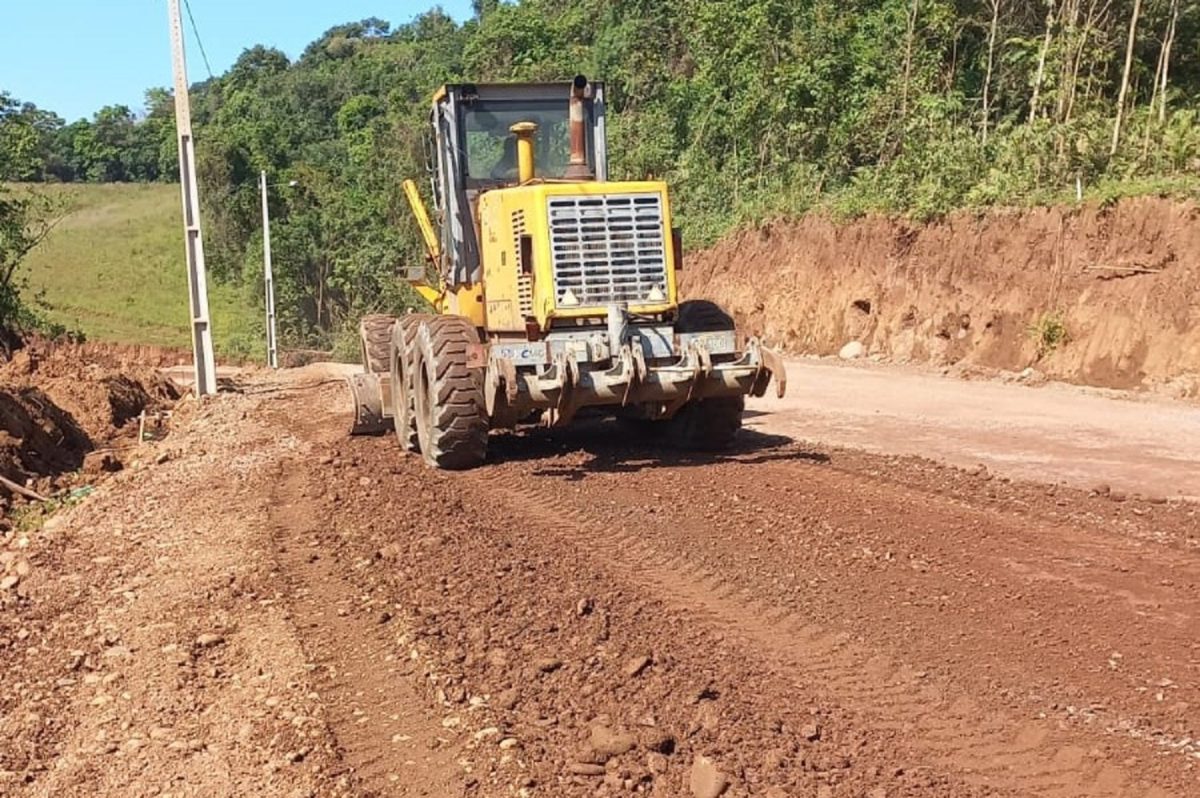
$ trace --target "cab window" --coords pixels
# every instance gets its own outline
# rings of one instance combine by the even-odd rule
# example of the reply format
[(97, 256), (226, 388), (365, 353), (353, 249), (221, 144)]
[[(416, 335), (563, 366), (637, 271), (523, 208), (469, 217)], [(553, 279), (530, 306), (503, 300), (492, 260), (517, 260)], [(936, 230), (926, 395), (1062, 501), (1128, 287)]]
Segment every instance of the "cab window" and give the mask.
[[(534, 138), (535, 168), (537, 177), (560, 178), (564, 175), (569, 159), (569, 136), (568, 103), (565, 97), (560, 101), (485, 102), (476, 101), (466, 105), (463, 120), (467, 186), (471, 187), (516, 181), (517, 177), (516, 139), (509, 129), (516, 123), (530, 121), (539, 125)], [(589, 163), (593, 159), (589, 124)]]

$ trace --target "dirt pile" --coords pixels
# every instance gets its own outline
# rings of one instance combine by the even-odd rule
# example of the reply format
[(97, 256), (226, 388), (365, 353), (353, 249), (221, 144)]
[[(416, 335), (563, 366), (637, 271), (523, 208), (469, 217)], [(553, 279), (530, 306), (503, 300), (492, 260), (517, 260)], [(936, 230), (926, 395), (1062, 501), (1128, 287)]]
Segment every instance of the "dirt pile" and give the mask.
[[(120, 450), (137, 436), (134, 422), (144, 410), (164, 409), (180, 395), (176, 387), (158, 374), (154, 367), (136, 360), (138, 352), (124, 352), (114, 347), (61, 345), (35, 340), (14, 353), (12, 359), (0, 365), (0, 475), (20, 485), (31, 483), (42, 494), (72, 482), (68, 475), (80, 471), (112, 471), (120, 468)], [(5, 510), (5, 495), (11, 491), (0, 489), (0, 510)]]
[(1053, 208), (973, 214), (965, 212), (926, 226), (880, 216), (842, 224), (818, 215), (740, 232), (714, 248), (692, 256), (682, 277), (684, 295), (719, 300), (750, 330), (791, 351), (826, 355), (838, 353), (848, 342), (862, 342), (865, 354), (895, 360), (1018, 371), (1031, 366), (1056, 379), (1114, 388), (1155, 387), (1177, 396), (1200, 396), (1200, 308), (1193, 301), (1200, 288), (1200, 209), (1194, 204), (1145, 197), (1105, 207)]

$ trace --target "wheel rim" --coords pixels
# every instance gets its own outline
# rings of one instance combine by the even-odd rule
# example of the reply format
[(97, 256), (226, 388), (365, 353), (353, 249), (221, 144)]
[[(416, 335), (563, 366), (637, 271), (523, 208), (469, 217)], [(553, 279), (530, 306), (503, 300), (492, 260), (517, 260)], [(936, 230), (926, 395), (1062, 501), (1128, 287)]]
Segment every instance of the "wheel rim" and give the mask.
[(402, 364), (402, 359), (395, 342), (392, 343), (390, 376), (392, 397), (393, 423), (397, 438), (403, 448), (407, 443), (408, 414), (408, 402), (404, 390)]
[(430, 452), (432, 432), (431, 403), (430, 391), (431, 382), (428, 372), (429, 365), (424, 362), (424, 358), (420, 358), (415, 365), (414, 381), (414, 395), (418, 438), (421, 449), (427, 460), (432, 456)]

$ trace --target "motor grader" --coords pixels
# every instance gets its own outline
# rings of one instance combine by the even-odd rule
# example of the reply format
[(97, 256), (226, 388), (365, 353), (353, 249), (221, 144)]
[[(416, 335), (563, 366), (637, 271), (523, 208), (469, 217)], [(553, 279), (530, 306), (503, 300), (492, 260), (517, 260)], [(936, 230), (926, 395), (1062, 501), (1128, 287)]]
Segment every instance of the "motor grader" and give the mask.
[(675, 445), (696, 450), (727, 448), (740, 427), (745, 395), (763, 396), (774, 374), (781, 397), (785, 378), (779, 358), (753, 338), (739, 336), (730, 317), (712, 302), (678, 300), (676, 276), (682, 265), (681, 240), (673, 221), (665, 182), (608, 180), (604, 85), (581, 76), (562, 84), (448, 84), (434, 94), (427, 152), (436, 228), (413, 180), (403, 185), (422, 236), (428, 260), (406, 276), (434, 310), (395, 317), (372, 314), (360, 322), (363, 371), (349, 379), (356, 407), (354, 433), (383, 433), (392, 427), (403, 446), (436, 467), (463, 470), (485, 461), (489, 431), (531, 423), (566, 426), (581, 413), (607, 413), (660, 429)]

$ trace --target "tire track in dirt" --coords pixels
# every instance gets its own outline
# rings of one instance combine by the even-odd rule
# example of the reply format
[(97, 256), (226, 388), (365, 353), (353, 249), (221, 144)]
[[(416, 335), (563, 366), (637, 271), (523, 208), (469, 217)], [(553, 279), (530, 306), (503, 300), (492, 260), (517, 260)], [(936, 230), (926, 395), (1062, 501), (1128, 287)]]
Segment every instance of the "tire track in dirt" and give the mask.
[(502, 492), (489, 477), (475, 477), (480, 492), (502, 497), (513, 510), (570, 546), (584, 540), (607, 569), (619, 572), (672, 607), (709, 626), (743, 641), (754, 655), (770, 660), (794, 681), (820, 682), (834, 703), (862, 712), (881, 728), (903, 732), (915, 752), (927, 762), (960, 775), (968, 783), (1011, 791), (1016, 794), (1088, 798), (1099, 796), (1143, 796), (1147, 798), (1172, 798), (1172, 793), (1141, 783), (1123, 767), (1093, 764), (1087, 754), (1089, 741), (1045, 723), (987, 710), (949, 683), (929, 683), (920, 675), (838, 632), (785, 611), (777, 622), (767, 621), (773, 608), (768, 601), (756, 601), (728, 573), (714, 573), (692, 562), (685, 551), (664, 552), (609, 514), (585, 510), (579, 503), (547, 502), (544, 484), (534, 485), (518, 479), (506, 479)]
[(393, 618), (387, 604), (366, 593), (347, 571), (363, 565), (362, 561), (349, 567), (320, 534), (337, 522), (315, 514), (309, 459), (287, 462), (280, 471), (269, 502), (277, 567), (288, 586), (288, 605), (327, 712), (328, 723), (337, 740), (344, 762), (366, 796), (447, 796), (463, 794), (464, 777), (439, 723), (427, 710), (426, 699), (412, 687), (415, 666), (397, 640), (403, 636), (402, 621)]

